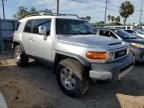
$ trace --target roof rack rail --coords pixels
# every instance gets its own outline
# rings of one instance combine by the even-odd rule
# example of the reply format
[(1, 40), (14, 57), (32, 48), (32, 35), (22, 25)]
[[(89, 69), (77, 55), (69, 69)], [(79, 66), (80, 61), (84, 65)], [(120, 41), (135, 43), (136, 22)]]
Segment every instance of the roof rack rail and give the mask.
[(48, 15), (52, 15), (52, 11), (47, 9), (46, 10), (42, 10), (34, 12), (30, 12), (26, 13), (26, 17), (33, 16)]
[(80, 19), (80, 17), (76, 14), (61, 14), (53, 13), (54, 16), (74, 16)]
[(51, 15), (49, 16), (74, 16), (80, 19), (82, 19), (76, 14), (62, 14), (52, 13), (52, 11), (47, 9), (46, 10), (42, 10), (35, 12), (30, 12), (26, 13), (26, 17), (35, 16), (47, 15), (47, 16)]

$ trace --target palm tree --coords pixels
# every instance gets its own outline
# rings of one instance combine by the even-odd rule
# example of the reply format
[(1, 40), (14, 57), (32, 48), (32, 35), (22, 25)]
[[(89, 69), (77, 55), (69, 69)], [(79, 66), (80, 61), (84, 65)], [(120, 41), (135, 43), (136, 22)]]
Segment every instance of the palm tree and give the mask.
[(43, 15), (47, 15), (52, 14), (52, 11), (51, 10), (45, 9)]
[(115, 23), (119, 23), (120, 21), (120, 16), (118, 16), (114, 19)]
[(91, 20), (91, 16), (86, 16), (86, 19), (90, 21)]
[(16, 18), (18, 20), (19, 20), (26, 17), (29, 11), (28, 10), (28, 9), (22, 6), (21, 6), (17, 8), (19, 9), (18, 10), (17, 13), (13, 15), (15, 19)]
[(122, 21), (120, 20), (120, 16), (117, 16), (117, 22), (118, 22)]
[(107, 18), (109, 22), (111, 19), (111, 15), (108, 15)]
[(114, 22), (115, 18), (114, 16), (111, 16), (111, 21)]
[(38, 12), (35, 7), (31, 7), (31, 10), (30, 8), (29, 13), (33, 14), (34, 15), (38, 15)]
[(124, 19), (123, 22), (124, 20), (124, 25), (125, 25), (128, 17), (134, 13), (134, 6), (130, 1), (126, 1), (121, 4), (119, 12), (120, 14)]

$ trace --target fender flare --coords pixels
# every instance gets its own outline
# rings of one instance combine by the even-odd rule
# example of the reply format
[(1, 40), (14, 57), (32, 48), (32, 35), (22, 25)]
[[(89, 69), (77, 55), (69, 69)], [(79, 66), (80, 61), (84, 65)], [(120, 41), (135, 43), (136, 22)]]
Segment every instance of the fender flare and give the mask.
[(70, 53), (58, 51), (57, 49), (55, 57), (55, 61), (57, 59), (56, 56), (59, 54), (67, 57), (76, 59), (77, 60), (85, 67), (86, 67), (90, 68), (91, 66), (90, 62), (84, 58), (78, 55)]
[(21, 41), (13, 41), (13, 47), (14, 49), (17, 43), (20, 45), (20, 46), (24, 54), (25, 52), (25, 51)]

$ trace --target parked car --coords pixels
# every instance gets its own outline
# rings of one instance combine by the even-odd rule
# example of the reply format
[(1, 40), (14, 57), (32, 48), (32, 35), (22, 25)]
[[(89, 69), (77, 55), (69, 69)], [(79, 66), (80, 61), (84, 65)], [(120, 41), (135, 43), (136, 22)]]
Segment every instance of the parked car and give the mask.
[(137, 36), (141, 38), (144, 38), (144, 31), (140, 29), (134, 29), (130, 30), (130, 29), (125, 30), (127, 29), (123, 30), (133, 35)]
[(135, 27), (131, 26), (127, 26), (119, 25), (117, 26), (105, 26), (103, 27), (107, 28), (120, 29), (133, 29)]
[(135, 57), (136, 61), (143, 62), (144, 62), (144, 40), (140, 38), (138, 38), (138, 37), (128, 33), (123, 30), (119, 29), (115, 29), (101, 28), (102, 29), (97, 29), (97, 30), (96, 34), (100, 36), (110, 37), (116, 39), (124, 41), (130, 44), (131, 48), (130, 48), (132, 53)]
[(40, 60), (52, 65), (54, 71), (56, 75), (57, 82), (63, 92), (70, 96), (75, 97), (82, 95), (88, 90), (89, 86), (89, 81), (93, 79), (100, 80), (111, 80), (118, 79), (124, 76), (131, 71), (134, 65), (134, 58), (129, 52), (129, 45), (126, 43), (119, 40), (109, 39), (111, 38), (101, 37), (95, 36), (92, 31), (89, 22), (81, 19), (76, 18), (72, 18), (68, 16), (55, 16), (49, 15), (51, 16), (38, 16), (28, 17), (23, 19), (19, 21), (19, 26), (18, 30), (14, 33), (13, 46), (15, 50), (15, 59), (18, 66), (24, 66), (28, 64), (29, 58), (32, 58)]

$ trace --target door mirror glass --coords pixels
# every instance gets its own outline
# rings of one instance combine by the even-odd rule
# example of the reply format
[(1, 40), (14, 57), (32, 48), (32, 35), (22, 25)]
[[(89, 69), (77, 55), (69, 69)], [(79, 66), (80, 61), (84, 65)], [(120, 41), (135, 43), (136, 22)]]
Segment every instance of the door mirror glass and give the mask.
[(38, 29), (39, 34), (43, 35), (47, 35), (47, 27), (45, 26), (39, 26)]

